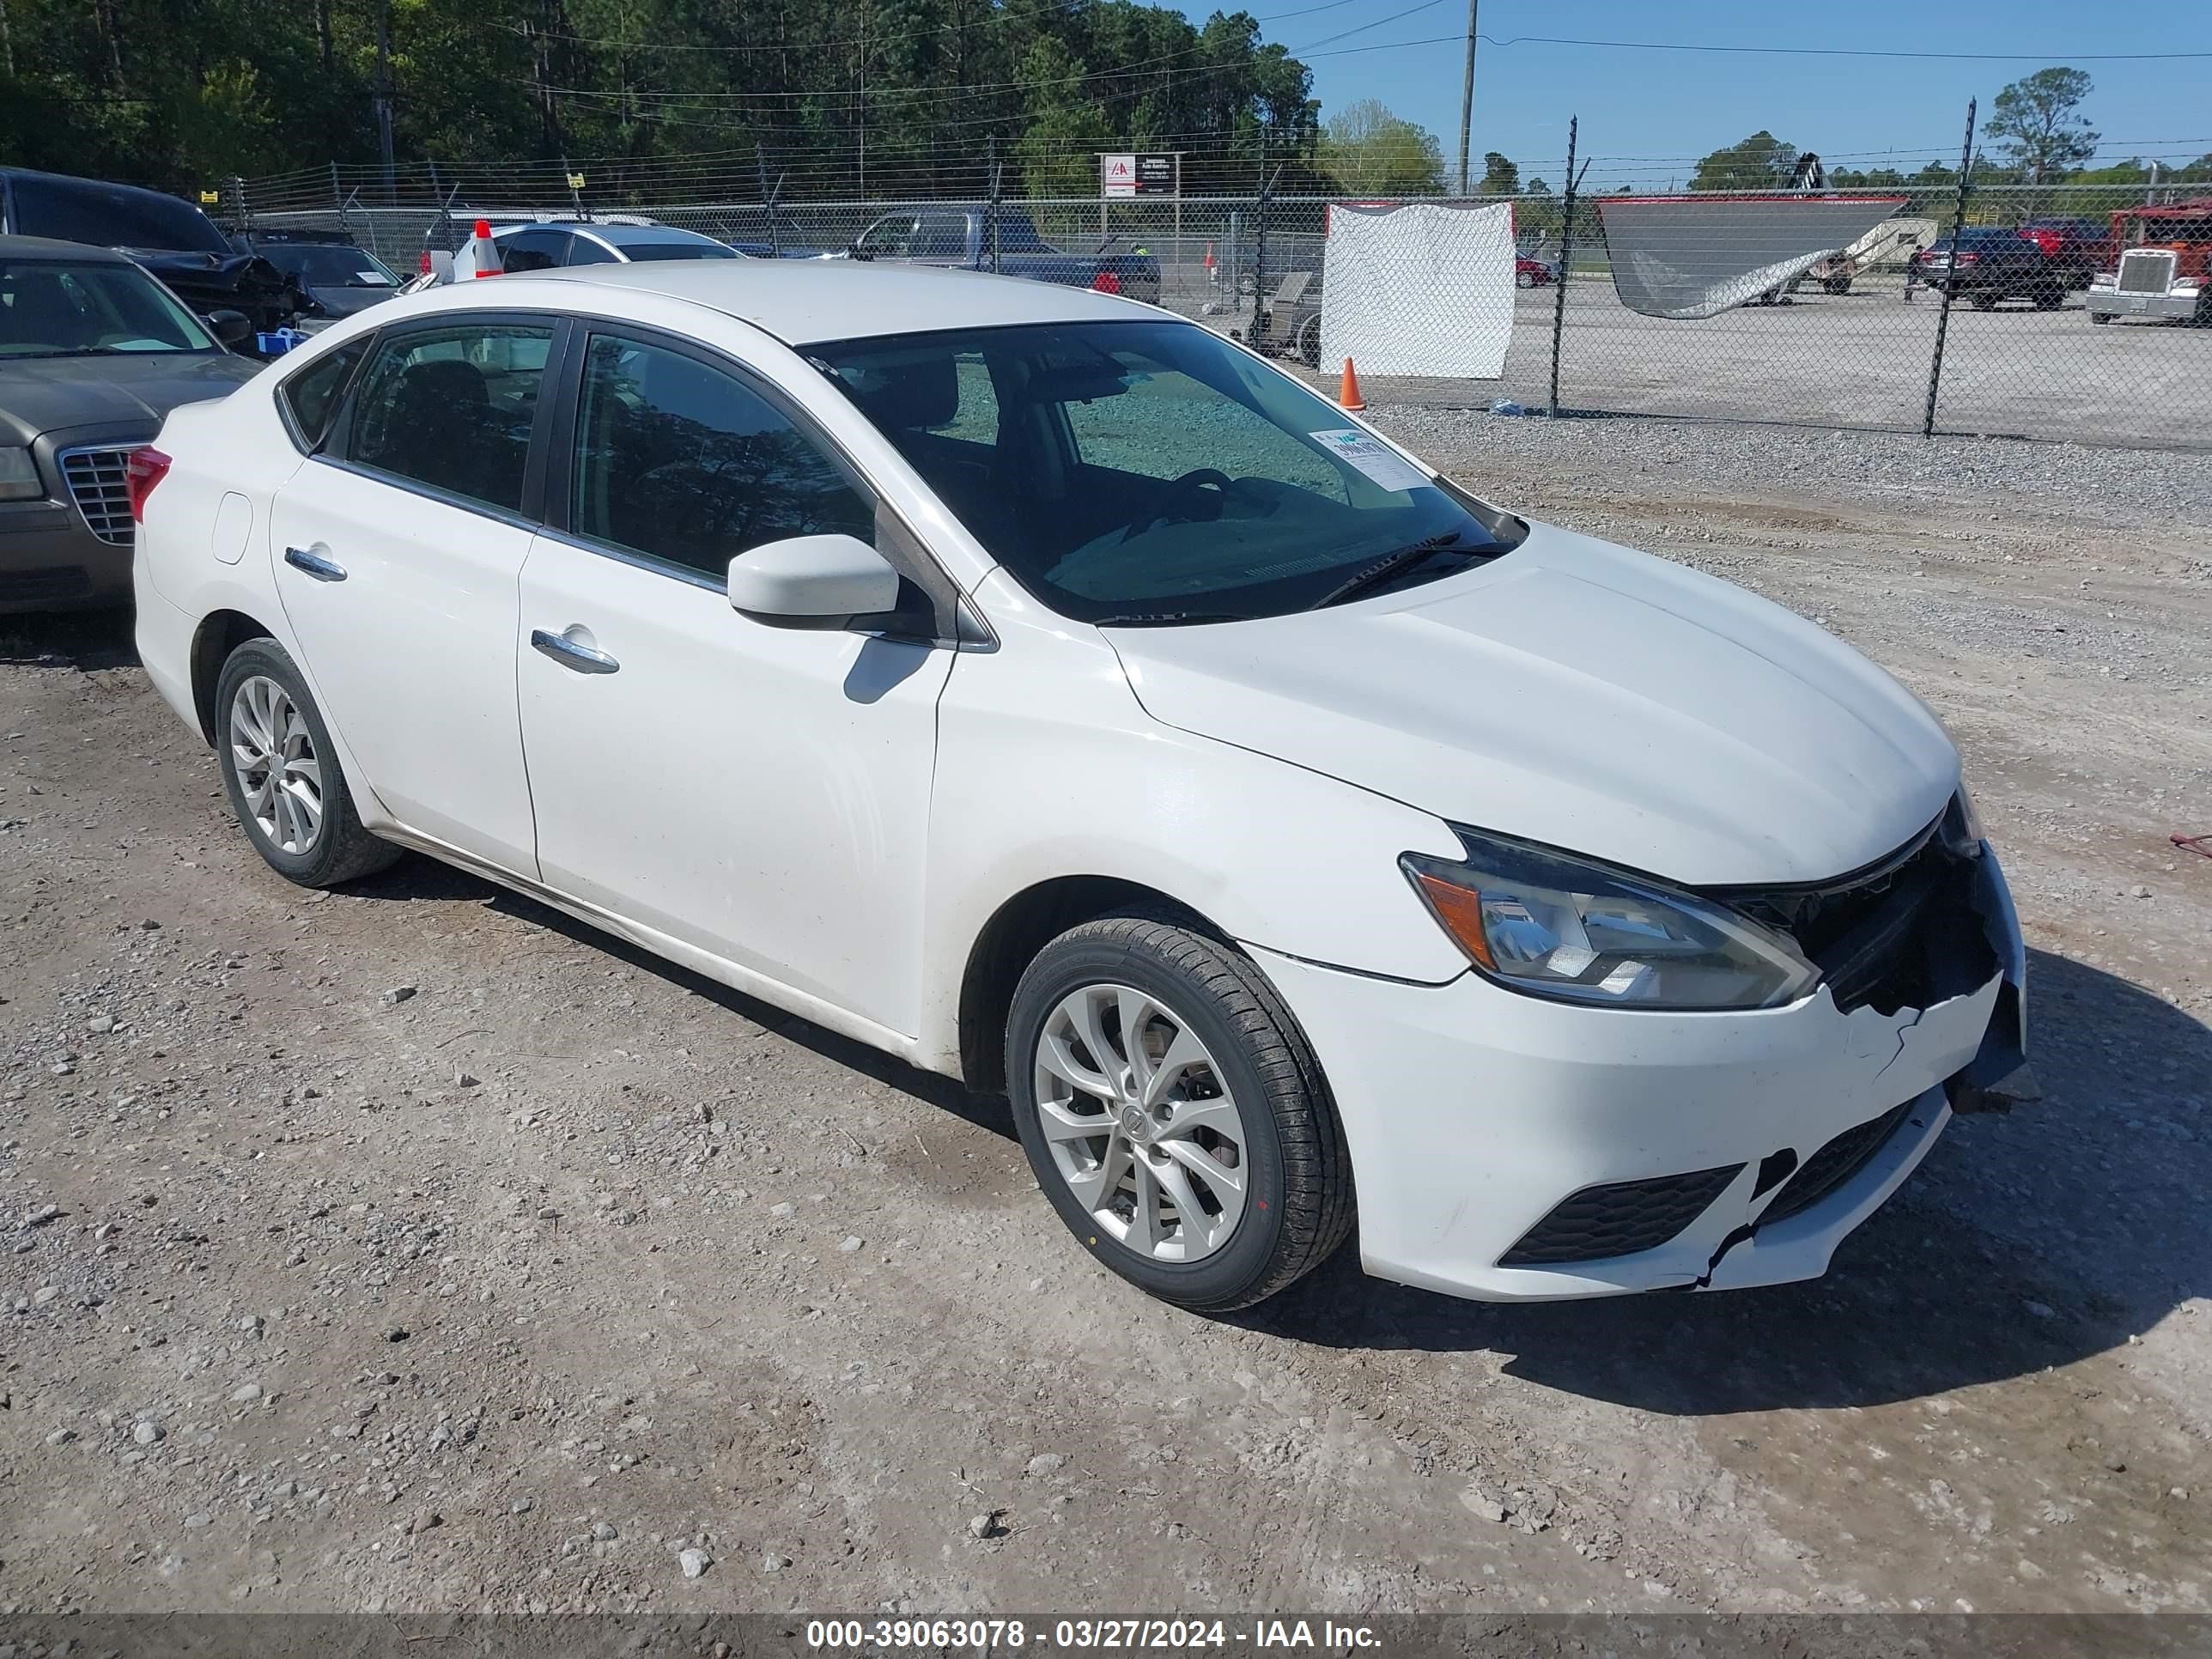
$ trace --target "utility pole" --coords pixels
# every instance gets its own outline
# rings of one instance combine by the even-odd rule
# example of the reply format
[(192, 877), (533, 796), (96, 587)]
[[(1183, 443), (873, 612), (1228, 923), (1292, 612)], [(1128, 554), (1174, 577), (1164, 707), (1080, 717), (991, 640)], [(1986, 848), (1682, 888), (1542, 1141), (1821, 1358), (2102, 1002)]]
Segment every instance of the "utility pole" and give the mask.
[(859, 20), (858, 50), (856, 63), (856, 112), (858, 149), (858, 187), (860, 195), (866, 197), (866, 95), (867, 58), (866, 38), (869, 6), (868, 0), (861, 0)]
[(1468, 0), (1468, 6), (1458, 162), (1459, 192), (1462, 198), (1470, 194), (1470, 146), (1472, 102), (1474, 82), (1478, 9), (1479, 0)]
[(379, 0), (377, 20), (377, 67), (374, 96), (374, 115), (378, 133), (384, 194), (388, 204), (396, 198), (392, 94), (390, 58), (390, 0)]

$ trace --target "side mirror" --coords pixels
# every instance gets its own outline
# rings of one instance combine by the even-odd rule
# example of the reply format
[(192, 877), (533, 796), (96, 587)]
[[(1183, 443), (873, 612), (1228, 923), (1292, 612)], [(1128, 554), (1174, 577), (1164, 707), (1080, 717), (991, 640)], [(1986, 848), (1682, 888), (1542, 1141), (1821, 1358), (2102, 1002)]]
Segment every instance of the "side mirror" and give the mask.
[(246, 347), (254, 338), (256, 331), (252, 319), (244, 313), (230, 307), (210, 311), (205, 319), (220, 342), (227, 348), (239, 349)]
[(851, 535), (839, 533), (793, 538), (758, 545), (732, 558), (728, 570), (727, 593), (732, 608), (757, 622), (790, 628), (842, 629), (856, 618), (894, 611), (900, 598), (900, 577), (878, 551)]

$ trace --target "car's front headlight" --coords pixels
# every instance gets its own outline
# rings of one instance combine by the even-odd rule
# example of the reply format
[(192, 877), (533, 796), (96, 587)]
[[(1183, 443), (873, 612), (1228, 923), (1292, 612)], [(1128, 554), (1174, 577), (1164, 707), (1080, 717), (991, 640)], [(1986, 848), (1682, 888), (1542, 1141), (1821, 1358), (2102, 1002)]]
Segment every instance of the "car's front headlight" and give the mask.
[(1789, 938), (1708, 899), (1543, 848), (1455, 826), (1468, 856), (1462, 862), (1407, 853), (1401, 865), (1441, 926), (1485, 975), (1514, 990), (1558, 1000), (1608, 1006), (1655, 1010), (1745, 1010), (1781, 1006), (1808, 994), (1820, 975)]
[(0, 446), (0, 501), (43, 498), (45, 493), (32, 453), (27, 447)]

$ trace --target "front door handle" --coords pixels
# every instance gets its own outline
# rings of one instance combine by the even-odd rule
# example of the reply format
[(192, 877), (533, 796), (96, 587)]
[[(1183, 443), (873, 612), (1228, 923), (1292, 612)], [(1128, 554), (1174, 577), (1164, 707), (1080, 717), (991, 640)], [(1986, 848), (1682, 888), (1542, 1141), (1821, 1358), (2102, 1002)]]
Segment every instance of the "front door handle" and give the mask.
[(530, 641), (534, 649), (574, 672), (589, 674), (610, 674), (618, 671), (619, 662), (610, 654), (580, 643), (562, 634), (534, 629)]
[(284, 555), (285, 562), (315, 579), (328, 582), (339, 582), (346, 580), (347, 573), (343, 567), (326, 557), (305, 549), (287, 546)]

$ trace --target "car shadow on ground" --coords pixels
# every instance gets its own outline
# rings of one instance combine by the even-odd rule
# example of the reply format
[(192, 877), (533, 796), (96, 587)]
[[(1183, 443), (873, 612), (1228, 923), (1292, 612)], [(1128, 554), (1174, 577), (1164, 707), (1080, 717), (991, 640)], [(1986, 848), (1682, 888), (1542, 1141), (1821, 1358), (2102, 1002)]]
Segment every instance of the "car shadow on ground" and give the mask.
[(2212, 1143), (2202, 1092), (2212, 1073), (2212, 1029), (2128, 981), (2040, 951), (2030, 965), (2031, 1040), (2046, 1098), (2008, 1115), (1959, 1118), (1911, 1182), (1840, 1248), (1826, 1279), (1765, 1290), (1511, 1305), (1468, 1303), (1364, 1278), (1351, 1249), (1241, 1322), (1287, 1340), (1335, 1347), (1498, 1352), (1507, 1373), (1574, 1395), (1680, 1416), (1880, 1404), (2024, 1376), (2119, 1347), (2191, 1297), (2212, 1294), (2212, 1216), (2197, 1198), (2212, 1178)]
[(478, 901), (500, 913), (515, 916), (677, 986), (853, 1071), (889, 1085), (1012, 1141), (1016, 1137), (1005, 1099), (973, 1093), (954, 1079), (933, 1073), (690, 970), (526, 896), (424, 856), (410, 855), (386, 871), (350, 884), (343, 890), (353, 896), (401, 902), (423, 900)]

